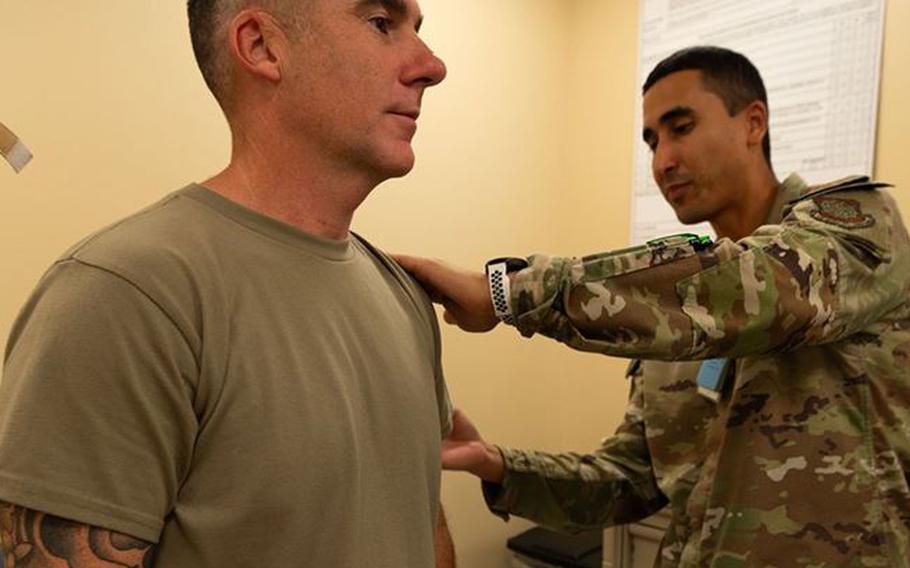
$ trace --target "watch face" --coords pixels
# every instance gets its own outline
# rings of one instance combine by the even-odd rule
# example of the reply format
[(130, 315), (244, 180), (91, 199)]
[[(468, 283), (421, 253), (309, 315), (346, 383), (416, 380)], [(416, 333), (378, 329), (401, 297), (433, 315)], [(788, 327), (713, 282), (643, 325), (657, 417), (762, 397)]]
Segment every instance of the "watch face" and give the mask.
[(490, 260), (486, 264), (486, 270), (489, 274), (489, 267), (498, 264), (505, 264), (505, 269), (507, 273), (518, 271), (528, 267), (529, 263), (526, 259), (518, 257), (501, 257)]
[(528, 260), (521, 258), (510, 258), (507, 262), (507, 272), (513, 272), (521, 270), (529, 266)]

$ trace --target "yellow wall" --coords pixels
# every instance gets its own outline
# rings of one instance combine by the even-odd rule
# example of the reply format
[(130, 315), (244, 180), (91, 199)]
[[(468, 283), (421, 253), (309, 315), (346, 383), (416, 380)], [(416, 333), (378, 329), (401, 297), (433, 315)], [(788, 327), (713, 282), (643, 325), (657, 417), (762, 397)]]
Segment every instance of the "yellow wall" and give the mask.
[[(631, 178), (638, 4), (632, 0), (422, 0), (427, 19), (423, 35), (450, 66), (447, 82), (427, 94), (417, 142), (418, 165), (409, 177), (384, 184), (364, 205), (354, 227), (386, 249), (438, 256), (463, 265), (480, 266), (487, 257), (540, 251), (574, 255), (627, 244)], [(78, 8), (54, 1), (4, 2), (0, 49), (6, 55), (0, 80), (0, 120), (19, 133), (37, 156), (19, 177), (0, 163), (0, 254), (5, 261), (0, 286), (0, 337), (5, 337), (16, 312), (46, 266), (78, 237), (221, 167), (228, 155), (227, 130), (195, 67), (185, 29), (182, 1), (156, 2), (80, 0)], [(623, 362), (569, 351), (542, 340), (518, 340), (510, 330), (499, 329), (483, 337), (444, 330), (445, 362), (453, 399), (466, 409), (488, 438), (512, 445), (557, 449), (593, 447), (620, 419), (626, 393)], [(898, 184), (896, 193), (904, 211), (910, 211), (910, 162), (903, 157), (910, 121), (905, 101), (910, 99), (910, 0), (890, 0), (885, 43), (877, 166), (878, 176)], [(528, 525), (518, 520), (505, 524), (485, 512), (476, 481), (466, 475), (445, 475), (444, 497), (463, 568), (507, 567), (504, 539)]]
[(905, 216), (910, 216), (910, 162), (907, 158), (907, 147), (910, 140), (910, 109), (906, 103), (910, 98), (910, 16), (910, 0), (887, 0), (887, 4), (879, 116), (875, 168), (876, 176), (897, 185), (894, 193)]

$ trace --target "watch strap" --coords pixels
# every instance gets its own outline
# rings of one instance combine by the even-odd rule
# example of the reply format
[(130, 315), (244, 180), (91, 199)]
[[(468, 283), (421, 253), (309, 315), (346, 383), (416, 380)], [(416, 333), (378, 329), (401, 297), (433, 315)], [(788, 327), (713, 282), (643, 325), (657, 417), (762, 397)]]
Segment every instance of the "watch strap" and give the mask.
[(515, 319), (511, 307), (511, 294), (509, 273), (525, 268), (529, 265), (525, 259), (510, 257), (504, 257), (491, 260), (486, 265), (486, 270), (490, 295), (495, 314), (500, 320), (510, 325), (515, 325)]

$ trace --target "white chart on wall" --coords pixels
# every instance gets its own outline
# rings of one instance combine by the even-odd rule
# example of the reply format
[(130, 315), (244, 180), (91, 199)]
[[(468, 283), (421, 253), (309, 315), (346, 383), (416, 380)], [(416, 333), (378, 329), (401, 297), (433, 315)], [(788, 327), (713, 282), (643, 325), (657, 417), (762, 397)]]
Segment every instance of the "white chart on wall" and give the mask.
[[(763, 75), (769, 97), (772, 162), (780, 180), (795, 171), (810, 183), (829, 181), (850, 174), (872, 174), (878, 103), (885, 0), (640, 0), (639, 86), (658, 61), (680, 48), (693, 45), (716, 45), (733, 49), (749, 57)], [(663, 199), (651, 176), (649, 151), (641, 140), (641, 96), (636, 105), (635, 165), (632, 206), (632, 242), (637, 244), (662, 235), (685, 231), (711, 234), (709, 225), (682, 226)]]

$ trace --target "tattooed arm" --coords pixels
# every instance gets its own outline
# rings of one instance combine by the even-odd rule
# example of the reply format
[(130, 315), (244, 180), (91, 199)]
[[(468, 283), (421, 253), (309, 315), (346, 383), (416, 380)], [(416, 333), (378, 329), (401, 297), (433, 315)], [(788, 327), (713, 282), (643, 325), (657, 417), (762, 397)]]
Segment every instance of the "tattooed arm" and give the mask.
[(152, 568), (155, 548), (153, 544), (118, 532), (71, 521), (11, 504), (0, 502), (0, 537), (2, 541), (3, 567), (11, 568)]

